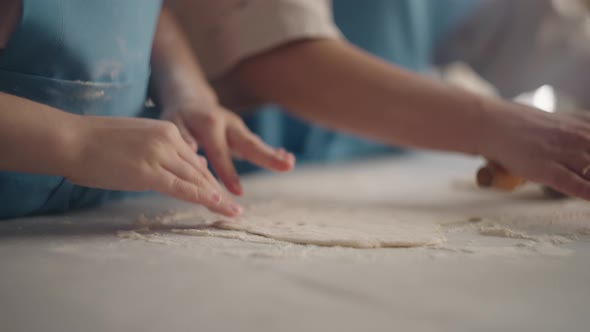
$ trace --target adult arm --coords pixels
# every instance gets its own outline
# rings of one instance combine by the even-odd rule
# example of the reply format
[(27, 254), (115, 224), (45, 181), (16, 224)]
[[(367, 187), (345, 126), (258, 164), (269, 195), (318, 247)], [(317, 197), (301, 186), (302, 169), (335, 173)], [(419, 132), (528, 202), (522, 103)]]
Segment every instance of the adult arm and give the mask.
[[(303, 33), (298, 37), (291, 36), (274, 45), (243, 56), (238, 62), (225, 67), (225, 75), (213, 74), (212, 78), (221, 82), (220, 88), (228, 87), (253, 100), (278, 103), (294, 114), (335, 129), (346, 131), (391, 144), (482, 155), (498, 162), (515, 175), (551, 186), (565, 193), (590, 199), (590, 185), (583, 171), (590, 163), (590, 157), (586, 151), (590, 143), (590, 127), (587, 121), (576, 121), (562, 115), (549, 114), (498, 99), (479, 96), (415, 74), (381, 60), (333, 36), (317, 34), (311, 37)], [(253, 34), (241, 34), (242, 29), (255, 15), (244, 10), (234, 14), (241, 18), (228, 26), (219, 21), (220, 31), (230, 31), (222, 45), (237, 45), (230, 42), (238, 37), (254, 38)], [(318, 15), (310, 1), (272, 1), (276, 5), (282, 3), (288, 8), (294, 5), (311, 11), (300, 24), (319, 18), (330, 21), (330, 17)], [(202, 49), (200, 31), (214, 31), (195, 29), (197, 35), (195, 49)], [(266, 16), (272, 17), (269, 7), (262, 7)], [(275, 30), (280, 30), (286, 26), (279, 22)], [(223, 53), (224, 48), (219, 48), (216, 52)]]

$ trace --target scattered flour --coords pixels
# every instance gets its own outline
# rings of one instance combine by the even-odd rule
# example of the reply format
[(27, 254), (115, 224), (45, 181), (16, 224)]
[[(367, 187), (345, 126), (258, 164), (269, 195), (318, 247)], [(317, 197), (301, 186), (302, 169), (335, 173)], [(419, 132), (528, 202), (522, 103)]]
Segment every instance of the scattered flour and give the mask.
[(230, 239), (238, 240), (247, 242), (271, 244), (282, 243), (278, 241), (264, 237), (238, 231), (226, 230), (222, 230), (214, 228), (210, 228), (208, 229), (172, 229), (171, 232), (175, 234), (186, 235), (190, 236), (211, 237)]
[(152, 233), (144, 235), (134, 230), (119, 230), (116, 234), (119, 238), (131, 240), (138, 240), (147, 242), (152, 243), (164, 245), (180, 245), (181, 243), (165, 237), (157, 233)]
[(517, 231), (512, 230), (504, 226), (496, 224), (490, 225), (484, 225), (480, 226), (478, 230), (480, 235), (516, 239), (526, 240), (538, 243), (548, 244), (555, 245), (560, 245), (572, 242), (572, 240), (560, 235), (532, 235)]
[(127, 231), (119, 230), (121, 231), (117, 231), (116, 235), (121, 238), (125, 239), (138, 240), (145, 240), (149, 239), (145, 236), (135, 231)]

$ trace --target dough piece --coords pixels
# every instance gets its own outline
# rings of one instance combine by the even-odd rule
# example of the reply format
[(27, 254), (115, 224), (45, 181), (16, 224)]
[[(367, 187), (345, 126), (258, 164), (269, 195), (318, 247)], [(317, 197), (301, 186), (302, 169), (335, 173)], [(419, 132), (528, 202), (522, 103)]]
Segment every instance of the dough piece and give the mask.
[(275, 203), (255, 207), (246, 212), (246, 217), (241, 220), (231, 222), (227, 221), (221, 221), (214, 224), (215, 227), (230, 230), (239, 230), (277, 240), (306, 245), (351, 247), (356, 248), (370, 248), (391, 247), (400, 248), (439, 245), (445, 240), (439, 225), (435, 221), (416, 214), (404, 215), (393, 213), (391, 209), (374, 210), (370, 208), (350, 209), (340, 207), (296, 207)]

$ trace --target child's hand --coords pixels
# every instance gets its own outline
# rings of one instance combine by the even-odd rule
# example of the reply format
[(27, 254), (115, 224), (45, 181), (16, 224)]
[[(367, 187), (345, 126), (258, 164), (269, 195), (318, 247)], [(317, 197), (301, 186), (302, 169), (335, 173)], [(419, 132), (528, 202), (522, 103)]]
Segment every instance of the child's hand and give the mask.
[(213, 168), (227, 188), (236, 195), (242, 195), (242, 189), (238, 176), (232, 161), (232, 156), (247, 160), (259, 166), (270, 170), (282, 172), (291, 170), (295, 162), (294, 156), (282, 149), (274, 149), (264, 143), (246, 127), (240, 117), (220, 106), (210, 107), (205, 109), (189, 104), (181, 107), (177, 107), (164, 111), (162, 118), (176, 124), (184, 140), (196, 151), (199, 146), (203, 148)]
[(71, 166), (66, 171), (66, 177), (75, 184), (104, 189), (130, 191), (142, 191), (153, 190), (186, 201), (204, 205), (213, 211), (229, 216), (239, 215), (241, 209), (223, 190), (207, 168), (205, 160), (194, 153), (182, 138), (177, 127), (167, 121), (129, 118), (95, 117), (80, 117), (70, 162), (66, 163)]

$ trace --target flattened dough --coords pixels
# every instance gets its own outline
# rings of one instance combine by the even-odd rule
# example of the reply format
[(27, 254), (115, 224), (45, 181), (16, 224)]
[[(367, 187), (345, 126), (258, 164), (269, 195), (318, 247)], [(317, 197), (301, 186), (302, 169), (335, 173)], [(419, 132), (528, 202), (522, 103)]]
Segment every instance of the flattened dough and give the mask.
[(257, 204), (249, 208), (243, 220), (232, 222), (222, 221), (215, 223), (215, 227), (230, 230), (238, 230), (274, 239), (298, 244), (324, 246), (336, 246), (358, 248), (405, 247), (428, 246), (437, 245), (444, 241), (444, 237), (437, 222), (425, 216), (402, 214), (396, 213), (390, 209), (355, 208), (351, 210), (341, 206), (323, 206), (319, 207), (301, 206), (297, 207), (290, 204), (276, 202), (261, 205)]

